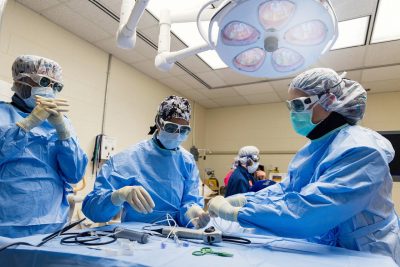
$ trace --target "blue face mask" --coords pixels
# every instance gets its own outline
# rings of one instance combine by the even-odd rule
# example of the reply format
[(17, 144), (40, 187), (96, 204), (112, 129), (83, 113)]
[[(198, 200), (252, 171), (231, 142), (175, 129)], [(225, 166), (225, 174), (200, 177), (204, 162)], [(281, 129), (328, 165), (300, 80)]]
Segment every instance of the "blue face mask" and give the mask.
[(50, 87), (32, 87), (31, 90), (31, 96), (28, 98), (23, 100), (28, 107), (33, 108), (36, 106), (36, 101), (35, 97), (36, 95), (41, 96), (47, 98), (55, 98), (54, 90)]
[(174, 149), (180, 146), (180, 144), (186, 140), (188, 136), (188, 134), (173, 133), (169, 133), (165, 131), (161, 130), (160, 130), (157, 135), (157, 138), (162, 144), (166, 149)]
[(312, 110), (306, 110), (308, 111), (299, 112), (295, 112), (291, 111), (290, 116), (293, 128), (299, 135), (306, 136), (319, 124), (316, 124), (312, 123)]

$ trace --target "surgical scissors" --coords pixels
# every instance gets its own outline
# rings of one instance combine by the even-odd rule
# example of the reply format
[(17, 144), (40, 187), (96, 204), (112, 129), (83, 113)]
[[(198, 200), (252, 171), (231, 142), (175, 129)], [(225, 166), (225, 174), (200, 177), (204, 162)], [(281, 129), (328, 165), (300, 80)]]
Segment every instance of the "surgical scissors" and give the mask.
[(217, 252), (213, 251), (210, 247), (204, 247), (197, 251), (192, 252), (192, 255), (197, 256), (203, 256), (207, 254), (218, 255), (216, 256), (227, 257), (233, 257), (233, 254), (224, 252)]

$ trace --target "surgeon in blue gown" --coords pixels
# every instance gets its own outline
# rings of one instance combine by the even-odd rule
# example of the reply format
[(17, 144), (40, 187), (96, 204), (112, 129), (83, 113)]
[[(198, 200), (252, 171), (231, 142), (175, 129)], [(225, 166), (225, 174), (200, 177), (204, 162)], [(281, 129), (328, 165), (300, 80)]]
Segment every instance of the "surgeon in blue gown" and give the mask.
[(83, 203), (83, 212), (87, 217), (96, 222), (106, 222), (112, 219), (122, 208), (122, 222), (131, 221), (153, 223), (163, 221), (164, 224), (168, 214), (181, 226), (194, 226), (199, 228), (206, 226), (210, 219), (208, 213), (203, 211), (203, 199), (199, 194), (199, 172), (193, 157), (190, 153), (179, 145), (186, 140), (191, 130), (189, 123), (191, 115), (191, 106), (187, 99), (177, 96), (168, 96), (160, 105), (155, 119), (156, 125), (152, 127), (149, 134), (153, 134), (153, 138), (141, 142), (113, 156), (103, 165), (95, 183), (94, 189), (85, 199)]
[(288, 177), (282, 182), (255, 193), (234, 196), (229, 198), (217, 197), (210, 201), (209, 212), (214, 216), (218, 216), (224, 219), (238, 222), (245, 227), (254, 227), (266, 230), (280, 236), (306, 239), (310, 241), (355, 250), (391, 256), (400, 265), (400, 241), (399, 222), (392, 199), (392, 178), (388, 166), (394, 156), (394, 151), (389, 141), (374, 131), (357, 125), (364, 115), (367, 95), (363, 87), (355, 81), (346, 79), (331, 69), (318, 68), (303, 72), (290, 83), (288, 103), (292, 125), (295, 131), (310, 140), (294, 157), (288, 167)]
[[(14, 82), (12, 89), (15, 93), (12, 97), (12, 103), (0, 102), (0, 235), (8, 237), (21, 237), (36, 234), (49, 233), (60, 229), (68, 220), (69, 205), (67, 199), (68, 192), (71, 188), (69, 183), (78, 183), (84, 175), (87, 162), (87, 157), (80, 147), (76, 137), (73, 132), (69, 120), (61, 114), (68, 104), (65, 100), (55, 99), (55, 95), (62, 89), (61, 77), (62, 73), (61, 67), (55, 61), (41, 57), (28, 55), (18, 56), (12, 67), (12, 74)], [(36, 103), (41, 95), (41, 103)]]

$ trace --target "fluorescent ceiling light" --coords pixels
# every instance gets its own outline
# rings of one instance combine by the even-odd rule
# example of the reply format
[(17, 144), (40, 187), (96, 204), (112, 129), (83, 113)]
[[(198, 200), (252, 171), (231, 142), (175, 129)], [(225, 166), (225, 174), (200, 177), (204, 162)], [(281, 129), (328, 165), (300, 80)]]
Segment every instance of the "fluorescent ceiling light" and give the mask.
[(399, 14), (400, 6), (400, 0), (380, 0), (378, 9), (375, 21), (374, 28), (372, 36), (371, 43), (376, 43), (395, 40), (400, 39), (400, 18)]
[[(158, 18), (160, 11), (164, 8), (168, 8), (171, 10), (199, 10), (203, 6), (206, 1), (204, 0), (167, 0), (153, 0), (148, 3), (147, 10), (149, 11)], [(182, 23), (172, 24), (171, 30), (174, 34), (188, 46), (194, 46), (205, 43), (199, 33), (195, 22), (191, 22), (187, 23)], [(197, 55), (203, 60), (213, 69), (217, 69), (226, 68), (227, 66), (220, 58), (216, 52), (212, 50), (201, 53)], [(208, 26), (208, 22), (204, 22), (203, 26), (206, 27)]]
[(366, 38), (370, 16), (349, 20), (339, 22), (339, 35), (337, 41), (331, 49), (332, 50), (357, 46), (365, 45), (366, 41)]

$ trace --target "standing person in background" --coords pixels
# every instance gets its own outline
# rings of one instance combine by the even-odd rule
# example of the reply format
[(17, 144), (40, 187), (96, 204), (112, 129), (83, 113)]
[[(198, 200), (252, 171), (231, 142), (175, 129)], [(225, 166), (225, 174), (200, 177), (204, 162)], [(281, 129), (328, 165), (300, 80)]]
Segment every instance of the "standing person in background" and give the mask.
[(245, 146), (240, 149), (237, 156), (238, 160), (238, 165), (232, 174), (229, 180), (227, 188), (225, 193), (225, 197), (240, 193), (245, 193), (250, 191), (250, 187), (254, 184), (255, 180), (253, 175), (258, 168), (259, 164), (259, 151), (257, 147), (253, 146)]

